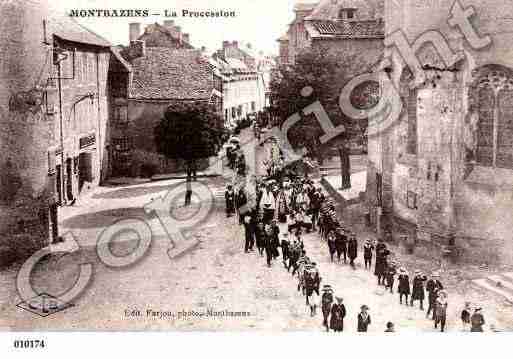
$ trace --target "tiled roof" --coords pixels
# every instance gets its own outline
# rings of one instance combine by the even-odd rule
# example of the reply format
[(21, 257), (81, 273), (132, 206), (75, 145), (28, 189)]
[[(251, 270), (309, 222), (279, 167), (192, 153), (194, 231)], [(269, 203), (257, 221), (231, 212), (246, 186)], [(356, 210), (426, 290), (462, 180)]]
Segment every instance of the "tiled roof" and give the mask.
[(313, 38), (324, 37), (362, 38), (384, 38), (384, 21), (378, 20), (367, 20), (365, 21), (309, 21), (308, 24), (307, 29)]
[(64, 40), (80, 43), (94, 45), (104, 47), (109, 47), (111, 46), (110, 42), (77, 22), (75, 19), (65, 15), (60, 15), (53, 13), (48, 19), (47, 24), (48, 32)]
[(336, 1), (330, 0), (322, 0), (319, 4), (305, 20), (337, 20), (340, 8), (350, 8), (357, 9), (356, 18), (361, 20), (378, 18), (384, 16), (384, 0), (340, 0)]
[(112, 46), (111, 49), (111, 51), (114, 56), (123, 66), (126, 70), (127, 72), (131, 72), (132, 70), (132, 68), (129, 62), (125, 60), (121, 54), (121, 52), (124, 49), (119, 46)]
[(131, 61), (133, 72), (133, 78), (130, 90), (130, 97), (136, 99), (158, 99), (193, 100), (204, 100), (210, 98), (213, 88), (213, 76), (211, 71), (209, 62), (203, 58), (198, 50), (173, 49), (158, 47), (147, 47), (145, 56), (137, 58)]

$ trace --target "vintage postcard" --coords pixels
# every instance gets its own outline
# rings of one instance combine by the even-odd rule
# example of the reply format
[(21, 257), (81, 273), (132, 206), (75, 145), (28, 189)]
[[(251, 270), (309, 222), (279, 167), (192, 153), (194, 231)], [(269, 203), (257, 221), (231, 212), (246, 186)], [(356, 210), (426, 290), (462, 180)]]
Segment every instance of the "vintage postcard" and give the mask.
[[(195, 332), (311, 332), (334, 335), (369, 333), (419, 333), (510, 332), (513, 326), (513, 2), (501, 0), (231, 0), (203, 1), (1, 0), (0, 15), (0, 332), (96, 331)], [(20, 340), (16, 347), (41, 345)]]

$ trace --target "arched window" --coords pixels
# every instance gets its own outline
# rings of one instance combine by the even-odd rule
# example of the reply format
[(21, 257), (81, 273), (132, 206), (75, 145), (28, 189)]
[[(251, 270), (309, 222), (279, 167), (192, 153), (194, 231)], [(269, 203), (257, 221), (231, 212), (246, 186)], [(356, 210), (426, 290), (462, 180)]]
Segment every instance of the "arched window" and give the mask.
[(470, 90), (470, 105), (477, 112), (478, 116), (476, 139), (475, 159), (478, 165), (490, 167), (513, 169), (513, 71), (506, 67), (498, 65), (487, 65), (475, 71), (474, 76), (476, 78)]

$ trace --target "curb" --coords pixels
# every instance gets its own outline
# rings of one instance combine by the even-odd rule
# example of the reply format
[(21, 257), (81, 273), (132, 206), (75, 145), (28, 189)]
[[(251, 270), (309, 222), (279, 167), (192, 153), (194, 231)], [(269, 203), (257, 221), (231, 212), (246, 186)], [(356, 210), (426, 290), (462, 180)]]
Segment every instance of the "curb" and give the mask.
[(362, 201), (362, 197), (364, 194), (364, 192), (360, 192), (359, 197), (354, 199), (348, 200), (347, 200), (328, 182), (325, 177), (322, 177), (322, 178), (320, 182), (326, 190), (342, 207), (346, 207), (355, 204), (361, 203)]
[[(162, 175), (151, 177), (150, 181), (153, 182), (174, 179), (187, 179), (186, 175), (177, 174), (175, 175), (172, 174), (168, 175)], [(221, 176), (220, 174), (201, 174), (196, 176), (196, 178), (213, 178)]]

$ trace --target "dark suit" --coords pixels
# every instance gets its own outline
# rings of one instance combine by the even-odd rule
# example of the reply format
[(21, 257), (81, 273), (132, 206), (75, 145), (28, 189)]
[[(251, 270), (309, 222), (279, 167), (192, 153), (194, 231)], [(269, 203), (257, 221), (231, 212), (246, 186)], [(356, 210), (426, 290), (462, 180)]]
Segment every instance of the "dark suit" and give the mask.
[(367, 332), (368, 326), (369, 325), (371, 324), (371, 319), (370, 314), (367, 313), (365, 319), (363, 313), (360, 312), (358, 315), (358, 320), (357, 331), (360, 332)]
[(354, 237), (353, 239), (349, 240), (348, 245), (348, 254), (350, 261), (350, 265), (354, 267), (354, 261), (357, 257), (358, 245), (357, 241)]

